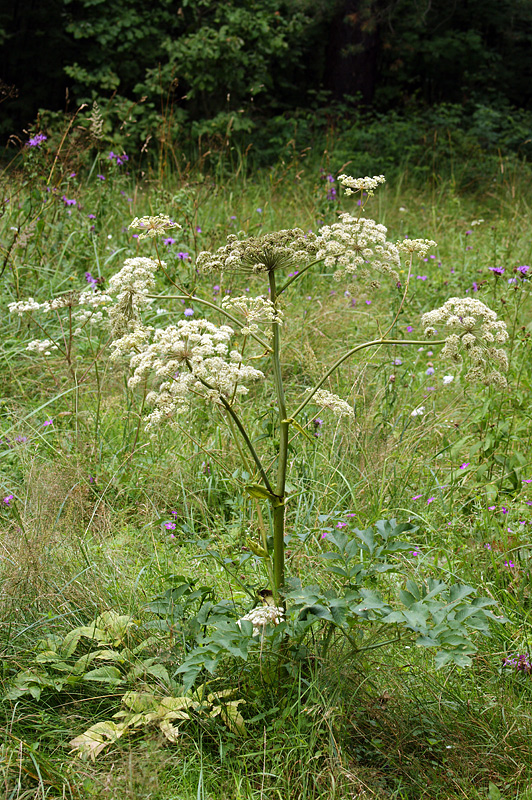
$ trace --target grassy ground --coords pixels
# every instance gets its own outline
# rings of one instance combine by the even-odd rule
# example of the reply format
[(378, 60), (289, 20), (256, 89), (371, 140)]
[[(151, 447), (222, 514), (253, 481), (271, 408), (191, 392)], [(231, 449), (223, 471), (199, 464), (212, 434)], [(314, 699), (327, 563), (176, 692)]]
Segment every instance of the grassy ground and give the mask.
[[(3, 798), (150, 798), (154, 800), (304, 798), (529, 798), (532, 769), (531, 675), (502, 665), (504, 656), (529, 653), (532, 468), (530, 461), (531, 310), (529, 284), (513, 268), (532, 263), (529, 189), (518, 175), (489, 175), (479, 196), (458, 195), (451, 184), (418, 188), (404, 181), (380, 189), (367, 212), (388, 227), (390, 240), (405, 236), (436, 239), (439, 248), (415, 267), (408, 303), (398, 317), (395, 336), (422, 338), (419, 316), (453, 296), (475, 296), (497, 311), (511, 330), (509, 390), (471, 386), (429, 346), (381, 348), (346, 362), (327, 388), (355, 401), (356, 423), (338, 421), (326, 410), (295, 442), (289, 465), (293, 495), (288, 511), (288, 573), (305, 584), (325, 583), (323, 528), (343, 523), (349, 532), (390, 518), (416, 523), (413, 548), (398, 557), (405, 578), (382, 578), (382, 591), (391, 592), (407, 578), (460, 581), (495, 599), (508, 621), (477, 641), (478, 650), (470, 667), (434, 669), (433, 654), (405, 638), (357, 655), (341, 638), (310, 635), (280, 673), (268, 654), (255, 652), (248, 661), (228, 658), (209, 681), (210, 690), (233, 689), (248, 734), (205, 712), (191, 715), (172, 744), (155, 724), (113, 743), (92, 761), (73, 756), (68, 743), (95, 723), (113, 718), (124, 692), (148, 685), (163, 691), (182, 657), (197, 600), (190, 598), (189, 615), (155, 614), (149, 604), (186, 579), (243, 612), (251, 605), (242, 586), (265, 586), (262, 560), (249, 558), (245, 539), (257, 524), (255, 505), (238, 490), (240, 462), (223, 417), (197, 409), (177, 432), (162, 428), (154, 441), (144, 432), (142, 392), (126, 387), (126, 370), (109, 360), (105, 326), (74, 342), (70, 365), (56, 353), (46, 356), (26, 350), (29, 340), (46, 338), (35, 322), (6, 313), (8, 303), (33, 297), (39, 302), (88, 286), (85, 273), (108, 280), (127, 257), (154, 253), (126, 230), (132, 216), (167, 212), (184, 225), (173, 243), (158, 245), (172, 275), (192, 289), (197, 279), (192, 266), (197, 252), (223, 244), (226, 234), (240, 230), (253, 234), (299, 225), (306, 231), (334, 221), (340, 204), (327, 198), (327, 174), (294, 162), (253, 177), (235, 176), (216, 181), (198, 174), (186, 180), (140, 178), (106, 160), (75, 176), (57, 166), (47, 189), (48, 168), (34, 152), (22, 172), (3, 176), (1, 377), (3, 388), (0, 410), (1, 558), (2, 737), (0, 766)], [(336, 282), (321, 266), (294, 285), (285, 307), (284, 374), (292, 401), (348, 348), (377, 335), (398, 305), (387, 287), (374, 292)], [(63, 669), (45, 660), (61, 636), (109, 611), (125, 616), (126, 632), (108, 631), (100, 644), (119, 654), (90, 664), (114, 665), (121, 677), (72, 678), (72, 661), (95, 650), (85, 639)], [(216, 303), (226, 290), (260, 292), (255, 278), (200, 278), (202, 295)], [(272, 417), (271, 394), (259, 386), (247, 416), (267, 436)], [(156, 324), (183, 317), (185, 305), (162, 300)], [(377, 644), (389, 638), (368, 624), (364, 642)], [(34, 316), (57, 336), (59, 322)], [(218, 552), (218, 561), (204, 558), (206, 543)]]

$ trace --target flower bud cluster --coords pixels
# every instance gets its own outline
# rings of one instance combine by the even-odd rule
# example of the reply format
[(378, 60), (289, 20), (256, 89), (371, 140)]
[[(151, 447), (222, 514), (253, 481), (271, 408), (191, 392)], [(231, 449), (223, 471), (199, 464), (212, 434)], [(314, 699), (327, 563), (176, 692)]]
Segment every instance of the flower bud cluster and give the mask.
[(371, 219), (356, 218), (347, 213), (342, 213), (339, 222), (322, 228), (318, 236), (320, 247), (316, 255), (317, 259), (323, 259), (327, 267), (337, 267), (334, 278), (340, 280), (346, 275), (355, 273), (364, 279), (371, 278), (371, 270), (391, 276), (395, 281), (399, 281), (400, 256), (397, 246), (387, 241), (387, 228)]
[(284, 620), (284, 608), (267, 605), (264, 606), (259, 606), (253, 609), (236, 622), (241, 628), (240, 623), (244, 621), (251, 621), (253, 626), (253, 636), (263, 634), (266, 625), (277, 625)]
[(199, 254), (196, 263), (197, 269), (202, 273), (221, 272), (236, 272), (256, 274), (268, 273), (281, 268), (286, 269), (305, 264), (314, 259), (317, 249), (316, 235), (312, 233), (305, 234), (302, 229), (296, 228), (269, 233), (263, 236), (241, 239), (233, 234), (228, 236), (226, 245), (217, 249), (214, 253), (204, 251)]
[(165, 235), (168, 230), (176, 228), (181, 229), (180, 225), (172, 221), (168, 215), (159, 214), (155, 216), (145, 216), (140, 218), (135, 217), (128, 227), (130, 229), (137, 229), (142, 231), (138, 236), (139, 240), (147, 238), (154, 238), (157, 236)]
[(441, 308), (422, 314), (422, 323), (425, 327), (425, 335), (430, 337), (436, 335), (435, 325), (443, 324), (454, 332), (446, 337), (445, 345), (441, 352), (442, 356), (456, 363), (461, 363), (463, 358), (462, 354), (464, 350), (470, 360), (470, 367), (465, 377), (469, 380), (503, 388), (508, 384), (500, 371), (506, 372), (508, 368), (508, 357), (504, 349), (496, 348), (493, 344), (504, 344), (508, 339), (508, 333), (505, 322), (497, 319), (497, 314), (479, 300), (474, 298), (456, 298), (450, 298)]
[(366, 192), (368, 196), (373, 196), (375, 189), (381, 184), (386, 182), (385, 176), (381, 175), (372, 177), (354, 178), (345, 174), (339, 176), (338, 180), (345, 189), (345, 195), (351, 195), (359, 191)]
[[(258, 323), (265, 323), (270, 324), (275, 323), (282, 324), (283, 318), (283, 313), (275, 307), (271, 300), (261, 296), (253, 297), (244, 295), (239, 297), (224, 297), (222, 301), (222, 309), (237, 311), (245, 317), (246, 321), (245, 325), (241, 330), (241, 335), (247, 335), (259, 333), (259, 328)], [(273, 332), (269, 328), (265, 333), (269, 338), (273, 336)]]
[[(311, 402), (324, 408), (328, 408), (337, 416), (349, 416), (354, 417), (354, 410), (351, 405), (336, 395), (326, 390), (319, 389), (312, 395)], [(307, 391), (312, 391), (312, 389), (308, 389)]]

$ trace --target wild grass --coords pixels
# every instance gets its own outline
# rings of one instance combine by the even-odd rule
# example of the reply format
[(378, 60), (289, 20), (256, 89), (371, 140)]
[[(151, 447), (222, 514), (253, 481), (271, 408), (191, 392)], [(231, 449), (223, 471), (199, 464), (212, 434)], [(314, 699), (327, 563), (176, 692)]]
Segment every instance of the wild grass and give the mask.
[[(419, 330), (419, 315), (454, 295), (479, 297), (506, 320), (513, 336), (508, 392), (473, 389), (427, 348), (396, 346), (347, 362), (328, 387), (342, 396), (355, 397), (356, 425), (337, 423), (323, 412), (323, 424), (298, 437), (290, 457), (289, 572), (304, 584), (323, 582), (324, 518), (364, 528), (385, 517), (417, 523), (416, 549), (401, 556), (404, 571), (413, 578), (441, 577), (468, 583), (495, 600), (509, 621), (481, 640), (471, 668), (435, 670), (431, 653), (400, 641), (355, 657), (334, 636), (325, 659), (319, 636), (293, 657), (290, 669), (275, 681), (257, 656), (246, 662), (228, 660), (212, 685), (236, 687), (249, 734), (245, 739), (213, 719), (194, 719), (172, 745), (158, 731), (118, 741), (93, 762), (73, 757), (67, 743), (97, 721), (108, 719), (120, 708), (121, 687), (78, 684), (32, 697), (6, 698), (18, 672), (36, 669), (37, 641), (86, 625), (107, 609), (130, 616), (141, 633), (154, 620), (147, 606), (183, 576), (212, 587), (219, 601), (246, 602), (241, 583), (263, 587), (267, 578), (255, 561), (241, 562), (250, 525), (256, 525), (255, 506), (234, 487), (242, 469), (222, 417), (194, 411), (178, 433), (164, 429), (153, 442), (144, 432), (142, 395), (126, 387), (125, 374), (101, 352), (106, 332), (73, 345), (71, 362), (26, 351), (28, 341), (44, 335), (25, 319), (5, 314), (0, 353), (0, 486), (6, 499), (1, 512), (0, 571), (3, 725), (0, 796), (6, 800), (76, 798), (150, 798), (154, 800), (304, 798), (529, 798), (531, 781), (531, 675), (501, 666), (506, 654), (530, 652), (531, 425), (530, 412), (532, 311), (528, 280), (509, 285), (516, 266), (532, 263), (529, 188), (518, 174), (494, 173), (491, 190), (479, 196), (457, 194), (452, 184), (413, 187), (405, 177), (377, 194), (371, 214), (388, 227), (391, 240), (406, 235), (438, 240), (437, 257), (421, 263), (395, 329), (408, 339), (408, 326)], [(176, 254), (217, 247), (231, 231), (258, 232), (334, 221), (338, 206), (326, 200), (327, 187), (318, 169), (289, 163), (251, 177), (242, 173), (217, 182), (199, 172), (178, 179), (128, 175), (103, 163), (72, 178), (65, 164), (45, 190), (46, 170), (5, 174), (2, 179), (2, 305), (31, 296), (40, 302), (86, 286), (85, 271), (107, 280), (138, 247), (125, 228), (133, 215), (164, 212), (182, 220), (184, 232), (174, 244), (161, 245), (171, 273), (182, 275), (192, 290), (198, 278)], [(373, 295), (338, 284), (322, 268), (306, 276), (289, 296), (291, 323), (286, 332), (284, 372), (291, 397), (299, 396), (347, 347), (374, 335), (396, 302), (385, 289)], [(250, 417), (267, 431), (272, 400), (259, 388)], [(206, 296), (248, 288), (240, 278), (207, 285)], [(162, 665), (173, 665), (171, 648), (164, 635), (152, 653)], [(183, 308), (164, 303), (161, 320), (182, 316)], [(218, 561), (204, 558), (206, 542), (220, 554)], [(505, 267), (498, 276), (489, 267)]]

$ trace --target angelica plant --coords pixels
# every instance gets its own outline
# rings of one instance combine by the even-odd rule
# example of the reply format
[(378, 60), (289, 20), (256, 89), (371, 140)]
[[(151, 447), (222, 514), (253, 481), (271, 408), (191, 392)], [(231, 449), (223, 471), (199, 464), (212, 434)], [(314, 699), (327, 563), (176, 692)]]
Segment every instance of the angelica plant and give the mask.
[[(200, 252), (195, 265), (197, 273), (240, 273), (255, 277), (260, 286), (258, 295), (226, 298), (218, 305), (175, 284), (178, 294), (164, 296), (152, 294), (157, 269), (168, 275), (161, 259), (129, 259), (108, 286), (116, 301), (110, 310), (114, 330), (113, 359), (128, 358), (131, 371), (130, 386), (152, 381), (146, 400), (151, 409), (145, 419), (148, 432), (160, 425), (179, 427), (180, 414), (197, 401), (213, 404), (226, 418), (246, 470), (251, 463), (255, 475), (246, 488), (251, 497), (270, 503), (273, 545), (271, 580), (276, 606), (280, 606), (285, 588), (285, 531), (288, 460), (290, 434), (303, 431), (302, 413), (310, 403), (347, 420), (355, 418), (353, 404), (322, 387), (331, 375), (351, 356), (366, 348), (407, 343), (389, 335), (406, 301), (414, 259), (424, 257), (436, 243), (427, 239), (406, 239), (395, 243), (388, 240), (386, 227), (363, 215), (364, 208), (377, 187), (384, 182), (384, 176), (358, 178), (342, 175), (339, 179), (347, 195), (360, 196), (358, 216), (342, 212), (337, 223), (323, 227), (317, 235), (298, 228), (258, 236), (232, 235), (215, 252)], [(333, 269), (336, 281), (357, 279), (375, 290), (383, 279), (391, 281), (400, 295), (399, 309), (380, 337), (362, 342), (343, 354), (293, 408), (287, 400), (283, 366), (285, 356), (282, 345), (283, 325), (288, 324), (282, 306), (283, 296), (292, 284), (320, 262)], [(464, 356), (471, 362), (465, 378), (502, 387), (508, 362), (505, 352), (493, 345), (508, 340), (505, 322), (478, 300), (452, 298), (442, 307), (423, 316), (426, 337), (436, 337), (436, 324), (451, 330), (445, 338), (430, 341), (431, 346), (443, 344), (442, 356), (461, 364)], [(253, 433), (244, 425), (241, 407), (253, 382), (271, 380), (277, 420), (274, 460), (269, 462), (257, 449)], [(206, 319), (184, 320), (161, 329), (143, 324), (142, 313), (154, 298), (192, 300), (223, 319), (221, 326)], [(155, 240), (177, 224), (164, 215), (133, 220), (132, 226), (142, 231), (140, 237)], [(252, 550), (269, 560), (265, 534), (261, 545), (251, 543)], [(427, 340), (408, 340), (408, 344), (429, 344)], [(261, 370), (250, 364), (250, 360), (260, 360)], [(408, 275), (401, 285), (401, 269)]]

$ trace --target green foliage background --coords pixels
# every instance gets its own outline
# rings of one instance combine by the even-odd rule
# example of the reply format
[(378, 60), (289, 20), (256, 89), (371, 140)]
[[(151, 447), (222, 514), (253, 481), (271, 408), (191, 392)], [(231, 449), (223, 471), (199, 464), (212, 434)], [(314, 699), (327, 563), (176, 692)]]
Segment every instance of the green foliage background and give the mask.
[[(0, 131), (4, 138), (32, 124), (42, 109), (36, 127), (51, 126), (55, 117), (41, 113), (43, 108), (54, 112), (97, 101), (104, 115), (106, 136), (121, 137), (130, 149), (149, 138), (161, 145), (189, 149), (203, 138), (227, 141), (244, 150), (252, 141), (256, 161), (269, 164), (287, 142), (294, 138), (298, 145), (313, 146), (317, 130), (323, 137), (329, 127), (350, 129), (371, 111), (372, 119), (393, 114), (410, 123), (413, 116), (429, 129), (450, 103), (454, 109), (451, 125), (464, 126), (488, 148), (528, 150), (531, 130), (532, 64), (529, 55), (532, 36), (532, 3), (528, 0), (449, 2), (442, 0), (233, 0), (221, 4), (215, 0), (162, 0), (153, 6), (138, 0), (53, 0), (45, 5), (23, 0), (0, 12), (0, 39), (4, 45), (0, 59), (0, 96), (4, 103)], [(416, 140), (416, 124), (410, 126), (407, 146)]]

